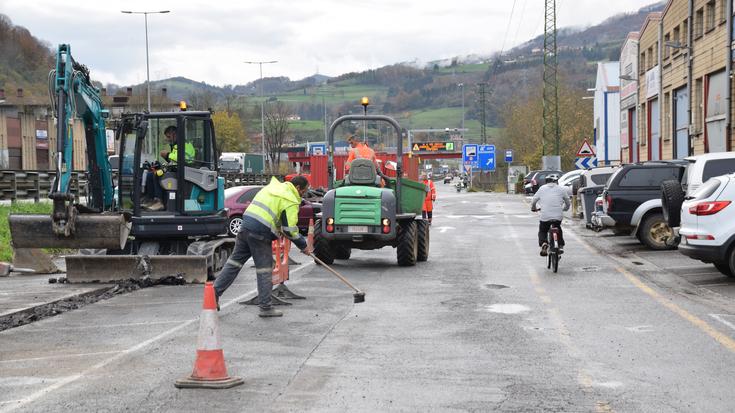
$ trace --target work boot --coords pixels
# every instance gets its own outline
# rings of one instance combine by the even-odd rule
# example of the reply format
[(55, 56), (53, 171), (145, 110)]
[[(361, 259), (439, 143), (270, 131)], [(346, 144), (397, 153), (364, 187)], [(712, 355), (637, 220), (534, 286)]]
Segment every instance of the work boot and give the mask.
[(260, 308), (259, 317), (279, 317), (283, 316), (283, 313), (271, 307), (267, 307), (269, 308)]
[(215, 292), (216, 307), (218, 312), (220, 311), (219, 297)]
[(542, 256), (547, 256), (548, 254), (548, 247), (549, 247), (547, 243), (543, 243), (545, 244), (542, 244), (540, 254)]
[(165, 207), (162, 202), (158, 199), (154, 199), (156, 200), (145, 208), (151, 211), (160, 211), (165, 209)]

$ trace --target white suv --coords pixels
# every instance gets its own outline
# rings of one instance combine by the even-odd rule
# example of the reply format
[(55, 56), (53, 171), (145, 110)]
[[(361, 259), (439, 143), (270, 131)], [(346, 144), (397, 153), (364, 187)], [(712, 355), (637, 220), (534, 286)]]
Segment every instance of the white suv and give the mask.
[(730, 205), (735, 202), (735, 174), (731, 174), (712, 178), (702, 185), (682, 204), (681, 213), (681, 225), (679, 232), (681, 239), (679, 247), (679, 251), (685, 255), (709, 263), (713, 263), (718, 270), (729, 277), (735, 275), (735, 225), (735, 205)]

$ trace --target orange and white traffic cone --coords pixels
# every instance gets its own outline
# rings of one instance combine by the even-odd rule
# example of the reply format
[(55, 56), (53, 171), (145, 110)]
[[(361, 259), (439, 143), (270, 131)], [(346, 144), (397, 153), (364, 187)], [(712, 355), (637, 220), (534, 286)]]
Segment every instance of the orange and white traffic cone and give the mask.
[(314, 222), (313, 218), (310, 218), (309, 222), (307, 238), (307, 245), (311, 251), (314, 247)]
[(206, 388), (219, 389), (228, 388), (243, 384), (243, 380), (238, 377), (230, 377), (227, 373), (221, 342), (215, 293), (212, 281), (205, 283), (203, 308), (200, 320), (200, 325), (197, 346), (197, 355), (192, 374), (188, 377), (180, 379), (175, 382), (175, 388)]

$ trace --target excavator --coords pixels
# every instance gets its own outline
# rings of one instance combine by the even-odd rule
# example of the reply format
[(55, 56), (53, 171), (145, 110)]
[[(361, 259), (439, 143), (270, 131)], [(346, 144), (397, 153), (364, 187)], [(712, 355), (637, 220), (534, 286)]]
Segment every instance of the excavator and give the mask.
[[(66, 256), (67, 279), (71, 282), (124, 280), (130, 278), (179, 276), (190, 282), (204, 282), (222, 268), (234, 247), (234, 238), (227, 238), (227, 218), (224, 206), (224, 178), (219, 176), (214, 125), (209, 111), (188, 111), (183, 101), (179, 111), (123, 113), (115, 132), (115, 139), (118, 145), (117, 162), (111, 163), (107, 153), (106, 123), (110, 113), (104, 108), (99, 90), (92, 83), (88, 68), (73, 59), (69, 45), (63, 44), (57, 48), (56, 67), (49, 73), (49, 91), (56, 120), (57, 142), (55, 153), (56, 176), (49, 194), (53, 207), (51, 215), (11, 214), (9, 220), (13, 248), (55, 248), (78, 249), (80, 254)], [(75, 122), (82, 122), (86, 147), (88, 194), (76, 204), (71, 185), (74, 156), (85, 156), (74, 143)], [(154, 209), (145, 195), (154, 193), (161, 197)], [(178, 155), (166, 156), (168, 162), (160, 156), (170, 152)]]

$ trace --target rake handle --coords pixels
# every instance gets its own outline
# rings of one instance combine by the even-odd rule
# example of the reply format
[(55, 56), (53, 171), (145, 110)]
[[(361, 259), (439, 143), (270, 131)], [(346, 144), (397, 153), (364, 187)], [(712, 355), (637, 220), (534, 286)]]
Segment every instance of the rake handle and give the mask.
[(314, 255), (310, 254), (311, 257), (319, 264), (324, 267), (332, 273), (347, 285), (355, 291), (355, 292), (359, 293), (362, 292), (355, 287), (344, 277), (336, 271), (322, 261)]

